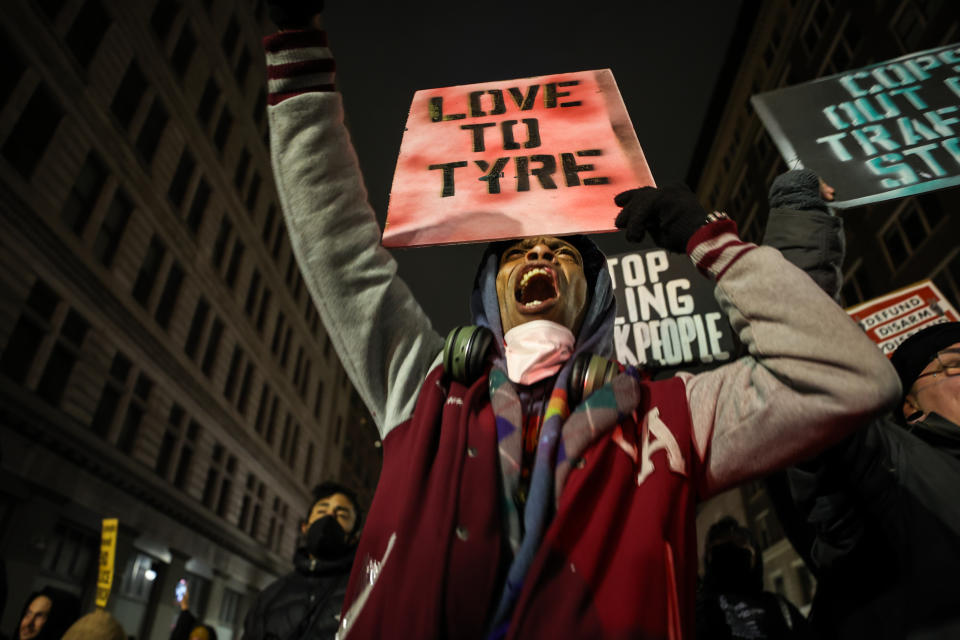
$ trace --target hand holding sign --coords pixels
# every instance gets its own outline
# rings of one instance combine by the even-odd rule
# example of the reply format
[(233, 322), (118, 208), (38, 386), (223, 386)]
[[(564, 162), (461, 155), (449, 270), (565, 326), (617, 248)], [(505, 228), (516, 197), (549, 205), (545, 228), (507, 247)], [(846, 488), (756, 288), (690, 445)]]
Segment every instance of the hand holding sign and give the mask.
[(661, 188), (645, 187), (624, 192), (617, 195), (614, 203), (622, 208), (615, 221), (617, 227), (626, 231), (626, 239), (635, 242), (640, 242), (648, 232), (657, 245), (678, 253), (684, 253), (690, 238), (697, 230), (707, 222), (707, 215), (692, 192), (684, 184), (672, 184)]

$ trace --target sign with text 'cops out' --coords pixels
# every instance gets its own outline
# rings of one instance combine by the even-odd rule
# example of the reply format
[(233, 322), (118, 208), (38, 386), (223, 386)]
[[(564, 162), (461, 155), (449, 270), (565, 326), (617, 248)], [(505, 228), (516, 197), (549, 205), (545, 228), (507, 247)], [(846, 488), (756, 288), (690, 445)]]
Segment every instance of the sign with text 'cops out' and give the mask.
[(417, 91), (412, 101), (391, 190), (387, 218), (382, 241), (385, 246), (417, 246), (494, 240), (543, 234), (555, 235), (613, 231), (616, 212), (613, 197), (624, 190), (655, 184), (610, 69)]
[(738, 352), (739, 346), (734, 333), (713, 294), (715, 283), (698, 272), (687, 256), (668, 252), (661, 248), (623, 254), (608, 258), (608, 268), (613, 284), (617, 307), (614, 335), (617, 360), (622, 364), (655, 369), (681, 369), (694, 371), (730, 361)]
[(925, 280), (847, 309), (847, 313), (857, 321), (871, 339), (877, 344), (884, 354), (889, 357), (904, 340), (928, 326), (941, 323), (960, 321), (960, 316), (950, 303), (930, 280)]
[(952, 44), (809, 82), (753, 96), (750, 100), (790, 168), (806, 167), (815, 171), (837, 190), (833, 206), (844, 208), (935, 190), (960, 184), (960, 44)]

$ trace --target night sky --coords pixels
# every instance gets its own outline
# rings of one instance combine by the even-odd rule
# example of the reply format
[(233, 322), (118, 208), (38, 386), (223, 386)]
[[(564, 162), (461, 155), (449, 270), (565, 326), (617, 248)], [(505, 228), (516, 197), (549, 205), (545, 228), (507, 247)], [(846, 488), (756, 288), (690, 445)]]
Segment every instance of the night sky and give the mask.
[[(432, 2), (379, 4), (328, 0), (324, 20), (337, 64), (337, 86), (344, 96), (347, 119), (363, 171), (371, 202), (383, 227), (394, 167), (410, 102), (415, 90), (574, 71), (611, 68), (656, 181), (662, 183), (684, 179), (740, 4), (740, 0), (652, 2), (480, 2), (476, 3)], [(469, 290), (483, 244), (394, 250), (402, 275), (442, 335), (455, 325), (468, 323)], [(635, 249), (616, 234), (593, 236), (608, 255)], [(611, 201), (611, 217), (618, 212)]]

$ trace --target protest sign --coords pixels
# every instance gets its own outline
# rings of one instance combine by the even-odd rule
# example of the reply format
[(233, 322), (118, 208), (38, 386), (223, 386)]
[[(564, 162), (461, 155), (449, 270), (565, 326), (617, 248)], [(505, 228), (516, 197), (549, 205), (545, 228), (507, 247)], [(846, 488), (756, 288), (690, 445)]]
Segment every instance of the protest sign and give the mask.
[(803, 84), (753, 96), (751, 102), (790, 168), (811, 168), (837, 190), (833, 206), (844, 208), (960, 185), (960, 44), (953, 44), (886, 61)]
[(113, 581), (118, 527), (118, 518), (110, 518), (102, 520), (102, 531), (95, 605), (100, 608), (106, 607)]
[(730, 360), (738, 351), (740, 345), (713, 295), (714, 283), (698, 272), (686, 255), (668, 253), (663, 248), (623, 254), (608, 258), (608, 268), (613, 284), (617, 307), (614, 333), (617, 360), (623, 364), (655, 369), (670, 368), (699, 369), (701, 365), (713, 365)]
[(925, 280), (847, 309), (847, 313), (858, 322), (870, 338), (877, 344), (884, 354), (889, 357), (904, 340), (922, 329), (935, 324), (959, 321), (960, 317), (950, 303), (930, 280)]
[(383, 239), (384, 246), (417, 246), (494, 240), (542, 234), (555, 235), (613, 231), (617, 210), (612, 201), (617, 192), (655, 184), (610, 69), (416, 91), (412, 102), (394, 176)]

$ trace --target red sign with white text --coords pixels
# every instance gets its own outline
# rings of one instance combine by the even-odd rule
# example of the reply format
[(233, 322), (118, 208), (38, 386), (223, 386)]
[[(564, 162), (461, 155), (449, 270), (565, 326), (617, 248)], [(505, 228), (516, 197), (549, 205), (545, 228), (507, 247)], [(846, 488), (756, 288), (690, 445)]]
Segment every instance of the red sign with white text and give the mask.
[(495, 240), (542, 234), (556, 235), (613, 231), (617, 209), (612, 200), (617, 193), (640, 186), (655, 185), (611, 71), (607, 69), (417, 91), (414, 96), (403, 137), (391, 192), (383, 241), (384, 246), (405, 247)]
[(924, 280), (899, 290), (847, 309), (847, 313), (860, 325), (888, 358), (904, 340), (926, 327), (935, 324), (960, 321), (960, 316), (931, 280)]

